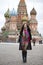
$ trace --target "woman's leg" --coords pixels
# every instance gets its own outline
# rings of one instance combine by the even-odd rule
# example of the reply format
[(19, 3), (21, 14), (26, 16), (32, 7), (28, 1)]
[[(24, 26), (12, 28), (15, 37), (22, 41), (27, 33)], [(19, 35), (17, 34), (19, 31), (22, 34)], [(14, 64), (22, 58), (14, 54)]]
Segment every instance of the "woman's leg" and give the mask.
[(26, 44), (23, 46), (22, 53), (23, 62), (26, 62), (27, 60), (27, 45), (29, 44)]
[(23, 62), (26, 62), (27, 60), (27, 50), (22, 50), (22, 56)]
[(25, 62), (27, 61), (27, 48), (28, 44), (25, 44), (24, 52)]
[(24, 53), (22, 49), (22, 58), (24, 62)]
[(25, 61), (26, 63), (27, 59), (27, 50), (25, 50), (25, 55), (24, 53)]

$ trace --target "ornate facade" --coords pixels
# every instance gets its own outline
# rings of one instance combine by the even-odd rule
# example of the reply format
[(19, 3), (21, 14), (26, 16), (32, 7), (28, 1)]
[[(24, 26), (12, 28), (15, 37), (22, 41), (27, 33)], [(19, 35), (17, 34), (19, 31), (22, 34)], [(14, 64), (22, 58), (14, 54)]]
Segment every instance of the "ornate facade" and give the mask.
[[(40, 38), (41, 38), (37, 29), (38, 25), (38, 23), (36, 17), (37, 13), (35, 9), (33, 8), (30, 13), (31, 18), (30, 18), (29, 22), (32, 35), (32, 36), (38, 40)], [(38, 37), (39, 37), (39, 38), (38, 39)]]
[[(14, 42), (15, 41), (16, 43), (16, 38), (17, 36), (16, 35), (18, 34), (17, 30), (18, 32), (17, 27), (17, 14), (14, 9), (14, 7), (12, 11), (11, 12), (8, 8), (7, 12), (4, 14), (6, 20), (5, 25), (5, 32), (7, 32), (8, 39), (6, 39), (10, 42)], [(3, 28), (2, 29), (3, 31)]]
[[(20, 0), (17, 11), (17, 14), (14, 9), (14, 7), (12, 11), (10, 11), (9, 8), (5, 14), (4, 14), (6, 21), (4, 27), (3, 29), (2, 27), (2, 31), (4, 31), (4, 33), (7, 32), (7, 38), (8, 36), (7, 40), (11, 42), (15, 42), (17, 39), (18, 32), (21, 28), (22, 24), (23, 24), (22, 19), (26, 19), (27, 17), (28, 21), (27, 24), (28, 22), (31, 30), (32, 36), (36, 36), (37, 39), (39, 36), (40, 36), (37, 30), (37, 27), (38, 23), (36, 19), (36, 15), (37, 13), (34, 8), (31, 10), (30, 14), (31, 18), (29, 19), (26, 6), (25, 0)], [(37, 36), (38, 36), (38, 37), (37, 38)]]
[(26, 5), (25, 0), (20, 0), (17, 11), (18, 15), (17, 19), (18, 29), (20, 29), (22, 25), (22, 22), (21, 21), (24, 16), (28, 17), (28, 15)]

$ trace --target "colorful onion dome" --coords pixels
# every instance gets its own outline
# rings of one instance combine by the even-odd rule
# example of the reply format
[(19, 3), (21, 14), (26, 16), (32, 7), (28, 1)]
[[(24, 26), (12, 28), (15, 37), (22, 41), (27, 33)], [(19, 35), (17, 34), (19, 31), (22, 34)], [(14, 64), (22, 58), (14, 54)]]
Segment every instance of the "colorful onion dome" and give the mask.
[(10, 17), (10, 13), (9, 8), (6, 13), (5, 12), (4, 16), (9, 18)]
[(36, 15), (37, 13), (35, 9), (33, 8), (30, 13), (32, 15)]
[(10, 11), (10, 16), (17, 16), (17, 14), (14, 8), (12, 9), (14, 10)]
[(37, 25), (37, 20), (35, 19), (31, 20), (29, 20), (29, 23), (36, 23)]
[(25, 17), (22, 17), (22, 21), (28, 21), (28, 17), (27, 16), (23, 16)]

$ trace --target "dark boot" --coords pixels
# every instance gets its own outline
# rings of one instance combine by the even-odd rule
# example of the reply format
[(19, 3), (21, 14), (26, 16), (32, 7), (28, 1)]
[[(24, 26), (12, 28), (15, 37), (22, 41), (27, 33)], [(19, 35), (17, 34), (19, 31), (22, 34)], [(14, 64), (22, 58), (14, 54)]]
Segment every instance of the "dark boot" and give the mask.
[(23, 62), (27, 62), (27, 52), (26, 50), (24, 55), (25, 61)]
[(26, 61), (27, 63), (27, 51), (22, 51), (22, 56), (24, 64)]
[(22, 51), (22, 55), (23, 61), (24, 63), (24, 57), (25, 59), (24, 52), (25, 51)]

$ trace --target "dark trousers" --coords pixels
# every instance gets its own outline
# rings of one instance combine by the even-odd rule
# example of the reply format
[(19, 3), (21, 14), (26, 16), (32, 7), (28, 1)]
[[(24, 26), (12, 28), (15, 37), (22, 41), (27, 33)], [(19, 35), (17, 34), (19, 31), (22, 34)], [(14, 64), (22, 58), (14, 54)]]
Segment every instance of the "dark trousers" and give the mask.
[(22, 50), (22, 54), (23, 62), (26, 62), (27, 60), (27, 50)]

